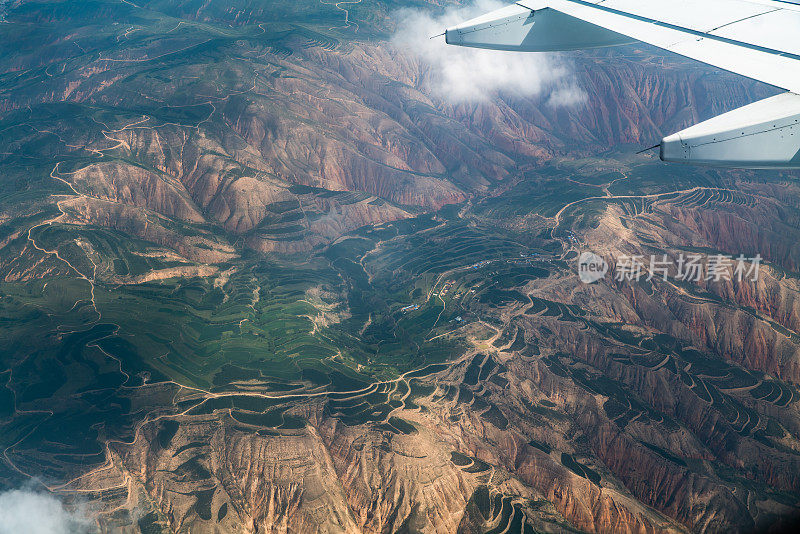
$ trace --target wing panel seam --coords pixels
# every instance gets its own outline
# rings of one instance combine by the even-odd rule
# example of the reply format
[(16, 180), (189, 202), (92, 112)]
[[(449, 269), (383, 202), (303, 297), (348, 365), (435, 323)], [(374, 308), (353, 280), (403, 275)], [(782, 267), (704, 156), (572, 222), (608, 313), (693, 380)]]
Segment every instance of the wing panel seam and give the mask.
[(739, 23), (744, 21), (763, 16), (764, 15), (778, 11), (782, 11), (782, 8), (774, 8), (774, 9), (742, 18), (738, 20), (721, 25), (708, 31), (710, 33)]
[[(774, 55), (788, 58), (800, 61), (800, 55), (749, 43), (704, 32), (634, 14), (628, 13), (624, 11), (614, 8), (592, 3), (584, 0), (563, 0), (568, 3), (580, 5), (585, 7), (602, 11), (626, 18), (640, 21), (669, 29), (693, 36), (712, 40)], [(769, 12), (781, 11), (783, 9), (777, 9)], [(768, 13), (768, 12), (759, 14), (759, 16)]]

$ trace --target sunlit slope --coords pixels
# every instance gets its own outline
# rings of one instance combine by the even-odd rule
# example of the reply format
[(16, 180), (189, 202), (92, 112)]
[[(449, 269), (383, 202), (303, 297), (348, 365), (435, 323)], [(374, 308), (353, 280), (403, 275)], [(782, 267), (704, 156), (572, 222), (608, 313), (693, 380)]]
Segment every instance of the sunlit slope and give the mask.
[[(657, 125), (677, 126), (765, 94), (769, 90), (691, 65), (648, 60), (647, 50), (619, 49), (600, 57), (568, 59), (587, 100), (574, 106), (552, 106), (546, 93), (523, 96), (502, 90), (479, 101), (456, 101), (428, 92), (431, 68), (408, 50), (396, 51), (385, 42), (398, 22), (395, 2), (331, 3), (309, 2), (26, 2), (9, 8), (0, 33), (0, 306), (0, 487), (33, 484), (67, 501), (88, 502), (102, 527), (132, 532), (267, 530), (289, 524), (295, 531), (564, 532), (621, 529), (636, 531), (746, 531), (795, 514), (800, 481), (797, 405), (800, 349), (798, 190), (794, 175), (666, 167), (637, 151), (661, 135)], [(695, 254), (763, 255), (763, 276), (758, 283), (661, 280), (580, 284), (574, 260), (585, 249), (607, 257)]]

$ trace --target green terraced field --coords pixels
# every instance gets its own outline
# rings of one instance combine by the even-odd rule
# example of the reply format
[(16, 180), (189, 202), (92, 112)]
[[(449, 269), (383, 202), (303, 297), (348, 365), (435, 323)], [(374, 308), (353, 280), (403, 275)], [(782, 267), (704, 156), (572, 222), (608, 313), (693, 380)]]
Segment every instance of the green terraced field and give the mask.
[[(172, 455), (164, 475), (195, 483), (186, 493), (189, 517), (219, 523), (242, 511), (214, 500), (218, 481), (209, 464), (216, 451), (199, 438), (177, 445), (183, 423), (213, 421), (239, 434), (280, 440), (320, 435), (313, 426), (332, 419), (344, 431), (377, 441), (374, 451), (389, 455), (441, 432), (445, 468), (458, 479), (475, 532), (532, 534), (534, 517), (560, 517), (539, 487), (524, 498), (514, 490), (528, 484), (506, 470), (530, 459), (560, 477), (565, 499), (574, 499), (564, 481), (599, 494), (660, 506), (654, 489), (640, 485), (597, 443), (592, 428), (678, 477), (663, 483), (692, 483), (692, 518), (730, 492), (745, 514), (763, 517), (796, 505), (797, 384), (786, 378), (799, 338), (793, 313), (798, 248), (792, 237), (800, 222), (791, 175), (751, 175), (657, 164), (650, 158), (602, 152), (605, 141), (576, 143), (575, 150), (600, 154), (577, 160), (563, 157), (564, 138), (546, 136), (527, 147), (553, 153), (548, 162), (517, 154), (515, 135), (527, 137), (527, 114), (509, 115), (502, 139), (481, 132), (481, 121), (533, 103), (501, 94), (496, 102), (450, 107), (425, 94), (421, 74), (383, 51), (380, 44), (398, 25), (397, 7), (421, 7), (440, 13), (439, 2), (365, 1), (344, 6), (318, 1), (44, 1), (15, 4), (15, 24), (2, 24), (0, 84), (0, 428), (0, 490), (32, 483), (51, 489), (106, 466), (112, 453), (148, 435), (154, 451)], [(735, 298), (758, 300), (746, 292), (672, 280), (578, 287), (573, 264), (595, 230), (602, 247), (715, 254), (726, 245), (708, 231), (727, 224), (723, 237), (745, 241), (743, 253), (769, 253), (772, 285), (754, 305), (738, 305)], [(735, 331), (757, 323), (760, 329), (747, 350), (765, 357), (773, 369), (730, 354), (736, 347), (703, 342), (722, 335), (709, 330), (728, 315), (736, 315)], [(143, 504), (133, 520), (142, 532), (164, 532), (176, 520)], [(123, 486), (80, 491), (114, 510), (133, 500)], [(513, 438), (517, 456), (472, 447), (504, 448)], [(47, 42), (47, 59), (34, 53)], [(461, 161), (483, 151), (490, 157)], [(587, 128), (576, 122), (570, 136)]]

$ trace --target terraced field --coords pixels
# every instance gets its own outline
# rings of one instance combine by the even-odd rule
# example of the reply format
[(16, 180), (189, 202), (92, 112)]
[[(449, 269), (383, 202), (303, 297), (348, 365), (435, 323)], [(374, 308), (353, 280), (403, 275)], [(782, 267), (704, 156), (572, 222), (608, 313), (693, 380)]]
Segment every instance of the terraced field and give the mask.
[[(135, 442), (140, 433), (154, 425), (161, 449), (168, 449), (180, 421), (226, 420), (235, 431), (270, 438), (301, 438), (318, 417), (396, 437), (420, 435), (419, 418), (440, 412), (449, 425), (483, 425), (503, 434), (522, 427), (529, 452), (559, 467), (563, 475), (599, 487), (620, 487), (609, 463), (584, 441), (571, 439), (574, 415), (556, 397), (512, 400), (520, 361), (539, 362), (546, 373), (600, 400), (598, 415), (623, 433), (656, 427), (668, 435), (694, 431), (688, 413), (658, 404), (628, 379), (626, 372), (658, 373), (666, 381), (680, 385), (734, 434), (782, 455), (790, 455), (791, 424), (779, 411), (793, 407), (799, 393), (792, 384), (717, 357), (667, 333), (646, 333), (598, 318), (587, 307), (542, 291), (571, 272), (567, 242), (559, 234), (527, 236), (498, 232), (496, 227), (468, 221), (463, 206), (400, 221), (357, 229), (305, 261), (237, 258), (219, 266), (214, 276), (170, 278), (112, 285), (107, 281), (196, 264), (159, 255), (147, 242), (127, 240), (109, 229), (44, 224), (30, 233), (39, 247), (59, 252), (51, 261), (71, 266), (60, 274), (35, 283), (4, 282), (1, 315), (13, 349), (2, 354), (10, 368), (0, 376), (5, 385), (0, 412), (6, 416), (5, 484), (16, 484), (35, 472), (50, 490), (107, 466), (108, 448)], [(468, 504), (475, 524), (485, 532), (529, 532), (543, 521), (563, 521), (549, 504), (529, 503), (495, 481), (504, 464), (464, 449), (451, 451), (451, 464), (481, 485)], [(196, 481), (194, 513), (204, 521), (223, 521), (224, 512), (210, 492), (209, 451), (199, 444), (180, 449), (181, 464), (168, 472), (178, 480)], [(656, 440), (639, 439), (639, 448), (679, 469), (741, 485), (746, 479), (730, 473), (722, 460), (707, 465)], [(567, 351), (553, 351), (554, 331), (590, 336), (616, 347), (605, 368)], [(715, 190), (700, 198), (695, 191), (657, 199), (683, 207), (703, 207), (695, 199), (748, 205), (747, 196)], [(293, 227), (310, 189), (297, 189), (298, 202), (271, 206), (277, 218), (270, 228)], [(727, 300), (693, 284), (682, 285), (687, 303), (720, 306)], [(792, 493), (749, 481), (750, 490), (784, 505)], [(717, 459), (735, 452), (738, 442), (728, 438), (708, 443)], [(130, 495), (111, 487), (95, 497), (120, 504)], [(651, 297), (672, 284), (653, 280), (636, 286)], [(310, 191), (346, 202), (363, 202), (367, 196)], [(158, 514), (140, 519), (143, 528), (159, 529), (164, 517)], [(632, 218), (646, 211), (630, 212), (623, 202), (623, 214)], [(19, 357), (35, 351), (37, 358)]]
[[(432, 530), (507, 533), (598, 531), (605, 525), (640, 532), (739, 531), (766, 528), (796, 515), (800, 483), (798, 248), (800, 229), (796, 176), (664, 166), (628, 147), (610, 153), (608, 144), (649, 142), (653, 123), (679, 122), (711, 93), (725, 95), (725, 106), (759, 91), (685, 66), (665, 85), (670, 69), (659, 63), (656, 75), (630, 67), (632, 50), (572, 58), (577, 67), (590, 60), (596, 77), (581, 77), (593, 105), (579, 110), (553, 107), (540, 95), (495, 94), (486, 101), (455, 104), (428, 91), (435, 67), (384, 42), (401, 23), (398, 6), (441, 14), (440, 2), (338, 2), (46, 0), (4, 4), (9, 20), (0, 24), (0, 339), (0, 490), (32, 487), (72, 505), (87, 501), (99, 527), (145, 532), (262, 530), (404, 532)], [(761, 254), (765, 276), (758, 282), (665, 279), (578, 281), (574, 261), (590, 249), (613, 263), (623, 255)], [(674, 109), (670, 118), (648, 116), (643, 108)]]

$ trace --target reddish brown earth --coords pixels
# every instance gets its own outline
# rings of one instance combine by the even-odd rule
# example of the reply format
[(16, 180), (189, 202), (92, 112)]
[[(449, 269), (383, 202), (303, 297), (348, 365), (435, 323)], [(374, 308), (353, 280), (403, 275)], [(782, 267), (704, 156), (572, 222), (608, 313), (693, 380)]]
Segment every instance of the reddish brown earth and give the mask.
[[(15, 46), (3, 45), (0, 97), (0, 166), (4, 198), (0, 202), (3, 325), (54, 315), (38, 299), (48, 283), (68, 279), (92, 291), (70, 308), (73, 289), (52, 289), (71, 321), (91, 312), (91, 328), (112, 308), (115, 287), (154, 292), (179, 279), (220, 289), (225, 298), (201, 306), (177, 290), (188, 327), (178, 335), (208, 343), (179, 355), (200, 368), (230, 339), (259, 344), (259, 355), (276, 353), (274, 341), (246, 328), (260, 301), (278, 307), (309, 305), (309, 335), (339, 346), (323, 363), (374, 371), (369, 402), (389, 410), (370, 422), (352, 423), (356, 404), (335, 411), (335, 396), (304, 375), (288, 394), (262, 375), (199, 387), (163, 354), (149, 355), (175, 374), (154, 379), (134, 361), (103, 352), (126, 378), (102, 407), (125, 405), (135, 417), (118, 433), (96, 424), (100, 462), (59, 470), (48, 446), (11, 442), (0, 475), (5, 486), (41, 471), (48, 490), (66, 499), (86, 499), (103, 532), (572, 532), (745, 532), (782, 525), (797, 513), (800, 478), (798, 387), (800, 383), (800, 189), (795, 175), (674, 168), (633, 152), (686, 125), (771, 93), (751, 82), (634, 48), (571, 55), (568, 61), (587, 101), (567, 108), (548, 105), (548, 91), (529, 97), (502, 91), (480, 102), (455, 102), (429, 92), (430, 66), (385, 42), (393, 19), (384, 3), (359, 14), (376, 27), (354, 35), (319, 22), (316, 2), (296, 4), (301, 22), (258, 3), (159, 2), (143, 7), (103, 3), (88, 14), (69, 1), (13, 7), (11, 30), (53, 29)], [(765, 263), (759, 281), (618, 283), (580, 284), (573, 267), (574, 253), (592, 249), (613, 263), (624, 255), (711, 253), (762, 255)], [(325, 263), (325, 282), (284, 295), (274, 277), (264, 277), (234, 311), (203, 332), (204, 322), (234, 294), (231, 279), (258, 261), (276, 261), (288, 275)], [(18, 378), (41, 356), (28, 335), (6, 354), (12, 410), (0, 414), (5, 433), (17, 437), (16, 416), (53, 410)], [(443, 283), (470, 275), (473, 261), (448, 269), (413, 270), (436, 254), (471, 257), (458, 232), (479, 234), (488, 244), (473, 260), (492, 260), (487, 277), (456, 284), (459, 320), (437, 313)], [(459, 352), (442, 368), (412, 381), (380, 358), (399, 338), (411, 350), (438, 338), (452, 342)], [(284, 415), (302, 418), (302, 425), (251, 423), (276, 412), (239, 409), (228, 405), (201, 412), (199, 405), (243, 393), (262, 400), (297, 394)], [(390, 327), (401, 335), (359, 361), (348, 350)], [(519, 260), (548, 268), (547, 276), (515, 279), (492, 273)], [(421, 334), (402, 321), (409, 302), (433, 309)], [(358, 313), (358, 297), (374, 308), (356, 331), (334, 330)], [(480, 294), (495, 284), (522, 300), (482, 300)], [(384, 231), (365, 252), (334, 247)], [(70, 322), (43, 336), (57, 347), (74, 332)], [(154, 261), (139, 273), (116, 267), (121, 257)], [(429, 227), (389, 233), (434, 212)], [(281, 366), (305, 362), (301, 344)], [(106, 248), (78, 236), (103, 231)], [(130, 310), (131, 323), (146, 320), (147, 310)], [(407, 404), (405, 390), (413, 385), (424, 391)], [(495, 256), (508, 239), (521, 248)], [(147, 333), (158, 343), (162, 325), (154, 323)], [(64, 403), (95, 393), (89, 386)], [(518, 259), (528, 250), (539, 251), (536, 260)], [(470, 376), (475, 360), (487, 373)]]

